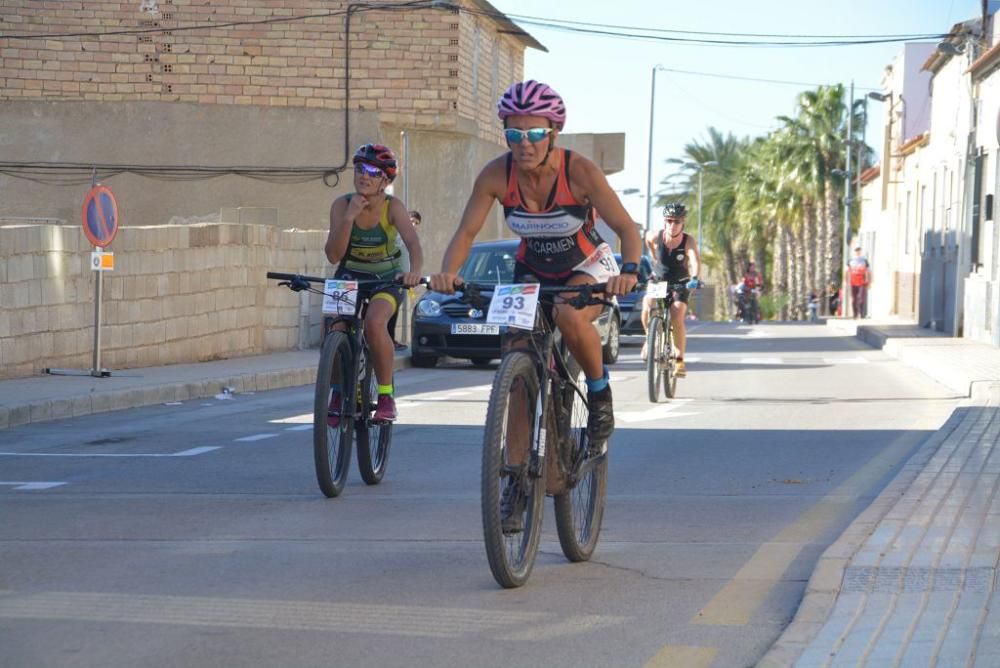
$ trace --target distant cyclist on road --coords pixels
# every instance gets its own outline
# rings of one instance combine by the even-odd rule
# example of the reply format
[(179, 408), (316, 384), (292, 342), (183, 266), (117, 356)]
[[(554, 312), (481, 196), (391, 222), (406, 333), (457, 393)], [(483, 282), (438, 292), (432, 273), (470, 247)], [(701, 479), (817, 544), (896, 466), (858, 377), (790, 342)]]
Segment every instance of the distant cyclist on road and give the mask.
[(754, 261), (750, 261), (743, 276), (740, 287), (740, 291), (743, 297), (743, 308), (751, 310), (750, 317), (743, 311), (740, 315), (741, 319), (748, 319), (755, 323), (760, 317), (760, 307), (758, 298), (764, 287), (764, 280), (762, 275), (757, 269)]
[[(687, 212), (686, 207), (681, 202), (669, 202), (663, 209), (664, 229), (660, 231), (651, 231), (646, 234), (645, 241), (653, 261), (653, 274), (657, 280), (672, 283), (685, 283), (685, 287), (675, 291), (670, 315), (673, 329), (674, 345), (677, 351), (676, 362), (676, 376), (681, 377), (687, 376), (684, 358), (686, 347), (686, 320), (689, 291), (701, 286), (697, 277), (700, 267), (700, 256), (696, 240), (684, 231)], [(641, 320), (644, 330), (648, 329), (651, 310), (656, 298), (644, 297), (642, 305)], [(644, 360), (647, 354), (644, 342), (641, 354)]]
[[(452, 294), (457, 273), (496, 200), (502, 204), (507, 226), (522, 239), (516, 255), (514, 282), (538, 282), (544, 285), (571, 285), (606, 282), (608, 294), (623, 295), (632, 290), (637, 281), (642, 242), (636, 227), (599, 168), (588, 158), (555, 145), (567, 117), (563, 99), (548, 85), (531, 80), (512, 85), (497, 103), (509, 152), (490, 161), (478, 175), (458, 227), (444, 255), (441, 272), (431, 276), (431, 289)], [(601, 305), (581, 309), (556, 307), (555, 321), (571, 353), (581, 366), (587, 378), (589, 410), (588, 434), (594, 447), (602, 447), (615, 428), (608, 370), (603, 364), (600, 337), (592, 322), (600, 313)], [(624, 263), (619, 271), (613, 252), (595, 230), (595, 206), (621, 240)]]
[[(331, 206), (329, 235), (325, 245), (325, 252), (330, 262), (338, 265), (334, 278), (349, 280), (391, 279), (399, 275), (404, 286), (412, 287), (418, 284), (423, 260), (421, 245), (406, 208), (400, 200), (385, 193), (385, 189), (397, 175), (397, 162), (394, 153), (383, 145), (369, 143), (358, 148), (353, 158), (355, 192), (338, 197)], [(372, 357), (378, 385), (378, 400), (373, 419), (377, 421), (394, 421), (397, 415), (393, 394), (393, 367), (394, 345), (386, 325), (402, 301), (403, 286), (387, 286), (372, 296), (365, 317), (365, 335)], [(408, 273), (402, 271), (400, 248), (396, 247), (397, 232), (409, 252), (410, 264)], [(340, 406), (339, 397), (334, 396), (330, 406)], [(339, 416), (331, 414), (330, 421), (339, 421)]]

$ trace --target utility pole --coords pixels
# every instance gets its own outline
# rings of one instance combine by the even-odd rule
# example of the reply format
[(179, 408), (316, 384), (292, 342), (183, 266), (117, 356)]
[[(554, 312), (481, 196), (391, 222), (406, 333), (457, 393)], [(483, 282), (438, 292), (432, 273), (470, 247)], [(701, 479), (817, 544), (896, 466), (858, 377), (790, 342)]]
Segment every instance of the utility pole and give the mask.
[(846, 304), (848, 267), (849, 256), (850, 212), (852, 204), (851, 187), (852, 180), (851, 175), (852, 166), (851, 162), (853, 142), (853, 119), (854, 83), (852, 79), (850, 89), (850, 102), (848, 106), (846, 148), (844, 209), (842, 238), (841, 285), (841, 297), (840, 302), (843, 314), (847, 316)]

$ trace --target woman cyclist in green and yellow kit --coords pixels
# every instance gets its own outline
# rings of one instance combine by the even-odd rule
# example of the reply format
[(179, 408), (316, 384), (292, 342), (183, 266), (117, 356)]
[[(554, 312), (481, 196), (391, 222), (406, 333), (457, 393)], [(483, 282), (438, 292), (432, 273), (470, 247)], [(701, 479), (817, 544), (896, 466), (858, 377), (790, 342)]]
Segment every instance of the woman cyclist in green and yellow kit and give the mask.
[[(399, 276), (403, 286), (386, 286), (372, 296), (365, 315), (365, 330), (378, 384), (378, 401), (373, 420), (378, 421), (394, 421), (397, 415), (393, 394), (393, 367), (394, 345), (386, 325), (402, 301), (403, 288), (418, 285), (423, 259), (421, 246), (404, 203), (384, 191), (397, 175), (397, 162), (394, 153), (383, 145), (369, 143), (359, 147), (353, 158), (355, 192), (337, 198), (331, 206), (329, 235), (325, 245), (326, 256), (331, 263), (338, 265), (334, 278), (348, 280), (389, 279)], [(409, 254), (410, 262), (409, 271), (404, 273), (400, 262), (401, 252), (396, 246), (397, 231)], [(339, 415), (331, 414), (328, 419), (334, 427), (339, 423)], [(340, 406), (339, 397), (334, 396), (330, 406)]]

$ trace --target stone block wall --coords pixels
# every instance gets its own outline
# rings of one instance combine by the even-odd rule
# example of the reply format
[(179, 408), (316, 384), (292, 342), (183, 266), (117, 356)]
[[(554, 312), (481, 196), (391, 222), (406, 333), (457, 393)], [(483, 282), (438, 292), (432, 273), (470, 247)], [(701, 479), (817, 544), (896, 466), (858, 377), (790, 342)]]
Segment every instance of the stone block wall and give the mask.
[[(102, 298), (101, 367), (118, 369), (213, 360), (289, 349), (318, 341), (320, 299), (311, 297), (306, 308), (307, 323), (303, 324), (301, 297), (266, 279), (266, 271), (283, 271), (325, 276), (330, 268), (322, 250), (326, 232), (282, 230), (263, 225), (201, 224), (122, 228), (114, 242), (115, 270), (105, 273)], [(94, 343), (95, 272), (90, 269), (90, 246), (78, 226), (46, 225), (0, 226), (0, 378), (17, 378), (41, 373), (44, 368), (91, 369)]]
[[(497, 92), (521, 75), (524, 41), (499, 29), (497, 21), (477, 9), (475, 14), (412, 6), (404, 0), (386, 2), (377, 8), (353, 6), (344, 1), (314, 0), (157, 0), (154, 11), (143, 11), (139, 0), (4, 0), (4, 37), (0, 39), (0, 98), (179, 102), (206, 105), (242, 105), (328, 109), (345, 109), (345, 81), (351, 82), (351, 110), (379, 112), (380, 122), (411, 127), (454, 128), (459, 117), (487, 121), (483, 128), (496, 141), (494, 110)], [(350, 10), (350, 61), (348, 70), (346, 34)], [(192, 30), (191, 26), (220, 26)]]

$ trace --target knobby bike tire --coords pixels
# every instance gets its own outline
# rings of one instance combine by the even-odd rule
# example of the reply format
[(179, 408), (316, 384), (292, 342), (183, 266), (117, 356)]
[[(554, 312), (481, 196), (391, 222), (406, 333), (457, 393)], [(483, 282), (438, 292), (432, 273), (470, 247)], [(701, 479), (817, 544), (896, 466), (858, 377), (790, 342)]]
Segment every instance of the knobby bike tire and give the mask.
[[(585, 463), (582, 475), (568, 489), (554, 497), (555, 518), (560, 545), (566, 558), (573, 562), (588, 561), (598, 542), (606, 499), (607, 457), (605, 453), (595, 461)], [(563, 398), (568, 404), (567, 423), (560, 425), (560, 429), (565, 429), (559, 442), (560, 449), (567, 449), (572, 454), (571, 461), (576, 462), (587, 449), (587, 425), (589, 413), (585, 399), (569, 387)], [(578, 386), (582, 386), (584, 382), (582, 371), (574, 359), (568, 358), (569, 378), (575, 380)]]
[(659, 400), (659, 394), (663, 370), (662, 363), (663, 329), (663, 318), (655, 315), (649, 322), (647, 329), (646, 351), (647, 385), (649, 401), (656, 404)]
[[(326, 338), (321, 351), (315, 389), (313, 435), (315, 469), (320, 490), (329, 498), (337, 497), (343, 490), (348, 473), (351, 453), (353, 426), (349, 417), (349, 408), (354, 395), (353, 368), (353, 352), (349, 338), (343, 332), (331, 332)], [(340, 393), (339, 411), (340, 415), (337, 426), (331, 426), (328, 421), (333, 393), (337, 387)]]
[[(532, 570), (540, 539), (545, 490), (544, 462), (538, 478), (527, 473), (539, 385), (534, 359), (525, 352), (511, 352), (504, 357), (495, 376), (489, 401), (483, 445), (481, 480), (481, 508), (485, 545), (490, 568), (495, 580), (505, 588), (519, 587), (526, 582)], [(504, 534), (501, 519), (501, 506), (505, 485), (520, 484), (522, 531)], [(518, 449), (522, 454), (520, 472), (516, 474), (510, 458), (509, 441), (512, 426), (520, 443)]]
[(665, 321), (665, 342), (663, 356), (663, 369), (662, 373), (664, 393), (668, 399), (674, 398), (676, 394), (677, 377), (676, 372), (676, 356), (674, 344), (674, 335), (673, 326), (671, 321)]
[(357, 460), (359, 471), (363, 480), (370, 485), (378, 484), (382, 479), (386, 470), (391, 442), (393, 422), (375, 423), (371, 420), (377, 406), (377, 380), (369, 351), (365, 352), (363, 373), (359, 372), (360, 381), (358, 406), (359, 410), (356, 420)]

